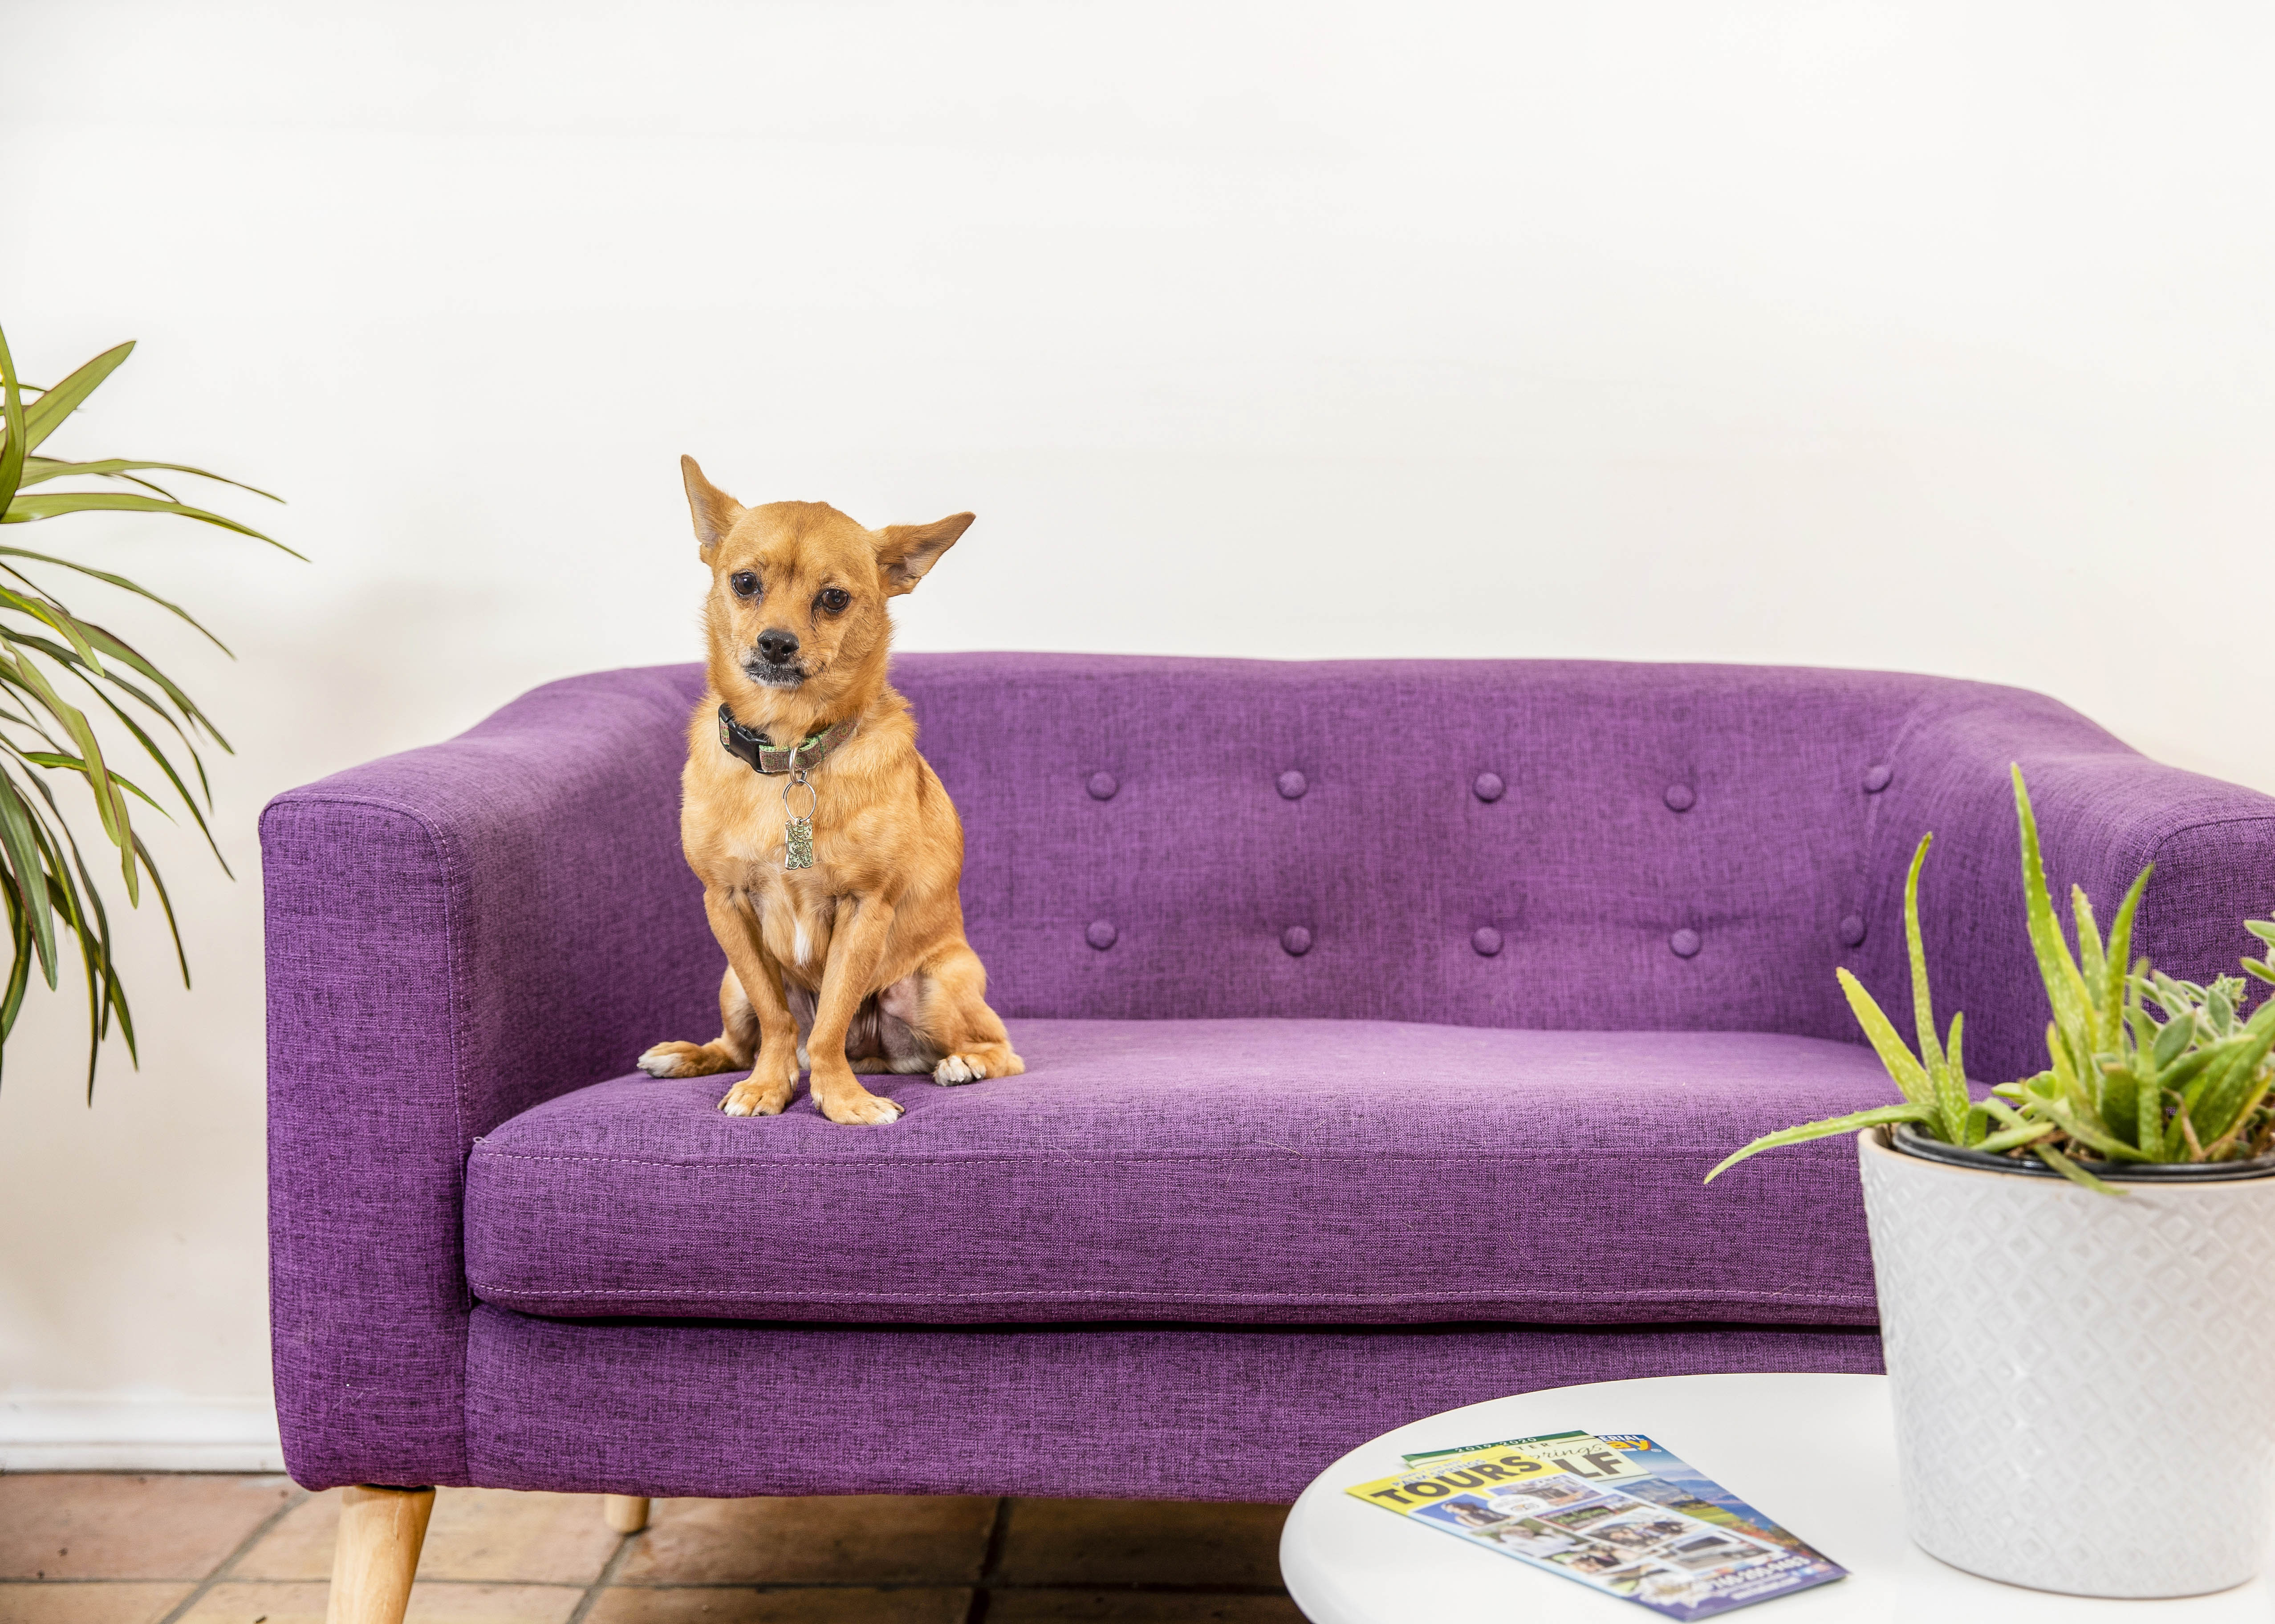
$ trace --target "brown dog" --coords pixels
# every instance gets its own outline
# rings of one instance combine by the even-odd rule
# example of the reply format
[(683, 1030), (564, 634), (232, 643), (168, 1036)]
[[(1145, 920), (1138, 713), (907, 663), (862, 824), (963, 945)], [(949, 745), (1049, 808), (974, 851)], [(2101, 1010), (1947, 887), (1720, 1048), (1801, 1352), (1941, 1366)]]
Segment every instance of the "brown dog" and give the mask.
[(701, 557), (714, 573), (706, 607), (709, 686), (692, 721), (684, 782), (683, 849), (704, 887), (707, 916), (729, 965), (719, 990), (724, 1031), (711, 1043), (661, 1042), (639, 1057), (640, 1069), (659, 1078), (753, 1068), (720, 1102), (729, 1115), (777, 1114), (790, 1103), (802, 1064), (810, 1060), (812, 1092), (821, 1113), (839, 1123), (890, 1123), (902, 1107), (864, 1089), (855, 1071), (929, 1072), (943, 1084), (1022, 1073), (1002, 1023), (984, 1001), (985, 969), (964, 939), (959, 895), (963, 829), (942, 785), (915, 748), (916, 729), (904, 699), (888, 684), (888, 598), (910, 592), (972, 521), (966, 512), (929, 525), (868, 531), (825, 503), (782, 502), (746, 509), (708, 483), (692, 457), (681, 460)]

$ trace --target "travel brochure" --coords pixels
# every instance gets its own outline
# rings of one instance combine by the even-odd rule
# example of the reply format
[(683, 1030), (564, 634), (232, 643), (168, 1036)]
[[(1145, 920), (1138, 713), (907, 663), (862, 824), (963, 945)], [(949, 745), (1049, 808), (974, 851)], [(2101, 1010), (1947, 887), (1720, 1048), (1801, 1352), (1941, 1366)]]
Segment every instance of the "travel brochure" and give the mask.
[(1681, 1620), (1703, 1619), (1844, 1577), (1847, 1571), (1646, 1436), (1572, 1431), (1405, 1455), (1405, 1472), (1349, 1488), (1350, 1495), (1400, 1515)]

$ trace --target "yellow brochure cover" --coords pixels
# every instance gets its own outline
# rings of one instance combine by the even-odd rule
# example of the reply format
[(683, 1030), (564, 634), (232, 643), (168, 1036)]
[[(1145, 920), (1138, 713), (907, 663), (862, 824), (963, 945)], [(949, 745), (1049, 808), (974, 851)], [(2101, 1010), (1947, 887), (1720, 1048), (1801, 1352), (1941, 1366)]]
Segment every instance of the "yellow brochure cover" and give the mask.
[(1845, 1576), (1845, 1570), (1810, 1549), (1774, 1543), (1746, 1529), (1702, 1519), (1675, 1507), (1697, 1503), (1689, 1491), (1672, 1492), (1646, 1464), (1654, 1451), (1623, 1449), (1594, 1434), (1566, 1433), (1417, 1462), (1403, 1472), (1348, 1488), (1354, 1498), (1678, 1620), (1697, 1620)]

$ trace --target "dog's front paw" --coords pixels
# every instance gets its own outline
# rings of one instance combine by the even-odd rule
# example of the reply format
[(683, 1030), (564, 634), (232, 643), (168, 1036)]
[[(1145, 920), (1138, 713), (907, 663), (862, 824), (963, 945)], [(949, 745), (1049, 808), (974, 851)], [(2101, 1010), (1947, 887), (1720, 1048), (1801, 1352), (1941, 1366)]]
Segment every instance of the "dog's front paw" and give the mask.
[(941, 1060), (933, 1069), (933, 1077), (937, 1084), (946, 1086), (983, 1080), (989, 1075), (985, 1064), (975, 1056), (951, 1054)]
[(737, 1084), (720, 1102), (720, 1110), (731, 1116), (767, 1115), (779, 1114), (786, 1108), (792, 1096), (792, 1087), (785, 1083), (766, 1084), (753, 1077)]
[(886, 1125), (896, 1121), (903, 1113), (903, 1108), (893, 1100), (871, 1094), (865, 1090), (850, 1094), (836, 1093), (817, 1101), (823, 1114), (831, 1122), (850, 1125)]
[(689, 1077), (732, 1069), (735, 1061), (716, 1051), (715, 1046), (693, 1044), (683, 1041), (669, 1041), (651, 1046), (634, 1062), (639, 1069), (655, 1078)]

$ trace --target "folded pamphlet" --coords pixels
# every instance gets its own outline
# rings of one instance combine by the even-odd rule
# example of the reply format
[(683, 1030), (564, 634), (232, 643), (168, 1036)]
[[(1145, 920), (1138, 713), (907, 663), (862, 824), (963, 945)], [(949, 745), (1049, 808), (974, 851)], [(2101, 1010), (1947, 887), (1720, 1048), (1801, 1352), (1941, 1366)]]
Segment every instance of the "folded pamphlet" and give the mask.
[(1698, 1620), (1841, 1578), (1847, 1571), (1644, 1435), (1572, 1431), (1406, 1455), (1407, 1471), (1348, 1489), (1355, 1498), (1679, 1620)]

